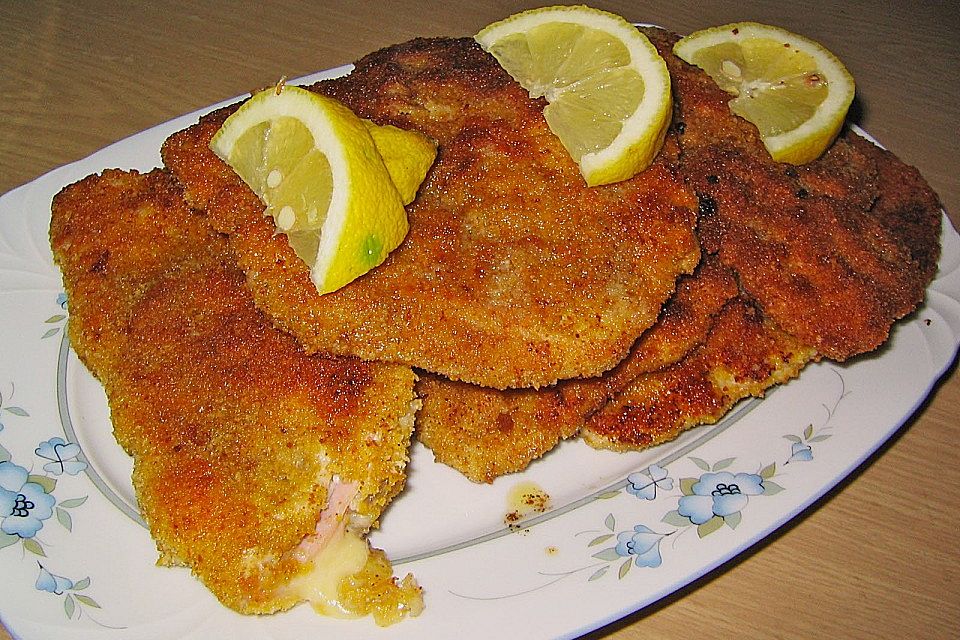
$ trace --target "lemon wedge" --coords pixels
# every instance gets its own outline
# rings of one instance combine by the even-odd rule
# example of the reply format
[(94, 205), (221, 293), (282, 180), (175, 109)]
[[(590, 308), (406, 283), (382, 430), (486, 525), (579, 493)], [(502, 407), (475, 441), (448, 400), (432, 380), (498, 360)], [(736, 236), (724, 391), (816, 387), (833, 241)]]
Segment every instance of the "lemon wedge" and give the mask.
[(795, 164), (807, 163), (822, 155), (839, 133), (855, 93), (854, 80), (840, 60), (817, 42), (778, 27), (749, 22), (741, 22), (695, 32), (677, 42), (673, 49), (678, 57), (703, 69), (721, 88), (735, 96), (729, 103), (731, 111), (756, 125), (764, 143), (774, 160)]
[(410, 204), (415, 198), (417, 192), (436, 157), (437, 145), (426, 136), (417, 132), (403, 129), (390, 125), (378, 125), (368, 120), (363, 120), (400, 195), (404, 205)]
[(649, 40), (626, 20), (613, 14), (582, 6), (540, 8), (519, 13), (483, 28), (475, 37), (482, 48), (493, 55), (507, 72), (534, 97), (544, 97), (548, 103), (543, 112), (547, 123), (579, 166), (588, 185), (595, 186), (627, 179), (649, 166), (662, 146), (671, 117), (670, 79), (665, 63)]
[[(279, 85), (273, 89), (257, 92), (227, 119), (210, 141), (210, 146), (266, 204), (266, 213), (272, 217), (278, 232), (285, 234), (296, 255), (310, 267), (311, 279), (321, 294), (337, 290), (384, 261), (387, 255), (400, 244), (409, 229), (403, 202), (411, 200), (435, 156), (435, 146), (420, 134), (397, 129), (379, 138), (390, 156), (396, 174), (402, 177), (402, 196), (370, 130), (378, 127), (362, 120), (341, 103), (299, 87)], [(414, 159), (408, 163), (403, 154), (412, 148)]]

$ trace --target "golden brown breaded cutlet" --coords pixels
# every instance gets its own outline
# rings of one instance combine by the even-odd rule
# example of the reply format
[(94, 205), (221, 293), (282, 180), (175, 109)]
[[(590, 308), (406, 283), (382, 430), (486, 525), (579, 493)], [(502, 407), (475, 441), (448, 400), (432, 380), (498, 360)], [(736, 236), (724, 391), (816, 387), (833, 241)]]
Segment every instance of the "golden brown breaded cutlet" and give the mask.
[[(107, 171), (64, 188), (54, 199), (50, 238), (69, 298), (69, 334), (75, 351), (106, 388), (116, 439), (134, 459), (133, 481), (139, 505), (165, 565), (187, 565), (225, 605), (244, 613), (271, 613), (311, 598), (309, 578), (329, 570), (322, 549), (366, 532), (404, 484), (408, 444), (413, 425), (413, 375), (410, 368), (343, 358), (306, 355), (291, 337), (276, 330), (254, 306), (224, 240), (184, 203), (179, 185), (164, 171), (145, 174)], [(419, 589), (409, 576), (397, 583), (382, 552), (366, 553), (365, 543), (351, 547), (359, 561), (352, 584), (331, 598), (351, 614), (373, 613), (379, 622), (389, 622), (421, 607)]]
[(705, 344), (671, 367), (639, 376), (605, 407), (591, 416), (580, 435), (593, 446), (618, 450), (642, 449), (672, 439), (691, 426), (716, 422), (742, 397), (763, 395), (767, 388), (796, 376), (808, 361), (824, 357), (841, 360), (878, 347), (887, 337), (891, 324), (916, 308), (936, 270), (942, 212), (935, 194), (914, 169), (847, 129), (819, 160), (797, 167), (772, 161), (754, 126), (729, 112), (729, 97), (703, 72), (671, 54), (677, 36), (653, 28), (646, 32), (668, 63), (674, 89), (681, 172), (700, 200), (698, 234), (708, 260), (716, 259), (735, 275), (741, 294), (726, 306)]
[(741, 398), (762, 396), (770, 387), (795, 377), (817, 353), (778, 329), (739, 293), (733, 273), (712, 257), (702, 262), (696, 273), (681, 280), (676, 294), (665, 306), (660, 320), (638, 341), (628, 358), (606, 375), (592, 379), (564, 381), (548, 389), (499, 391), (422, 376), (416, 387), (423, 400), (416, 437), (433, 450), (437, 460), (451, 466), (475, 482), (489, 482), (506, 473), (519, 471), (554, 447), (562, 439), (578, 434), (590, 446), (618, 451), (638, 450), (670, 441), (691, 427), (718, 422)]
[(695, 201), (682, 183), (669, 152), (634, 179), (600, 188), (587, 188), (575, 164), (543, 120), (543, 102), (534, 100), (472, 39), (417, 39), (363, 57), (349, 75), (310, 87), (340, 100), (362, 117), (425, 133), (439, 143), (438, 158), (409, 209), (410, 231), (402, 245), (379, 267), (336, 292), (320, 296), (309, 279), (308, 270), (263, 214), (263, 204), (206, 146), (232, 107), (205, 116), (197, 125), (170, 137), (163, 146), (163, 160), (184, 185), (190, 203), (205, 210), (215, 228), (228, 234), (256, 303), (281, 327), (295, 335), (309, 351), (331, 352), (407, 364), (459, 380), (496, 388), (545, 386), (563, 378), (597, 375), (620, 362), (638, 336), (653, 323), (680, 274), (692, 271), (700, 257), (694, 233)]

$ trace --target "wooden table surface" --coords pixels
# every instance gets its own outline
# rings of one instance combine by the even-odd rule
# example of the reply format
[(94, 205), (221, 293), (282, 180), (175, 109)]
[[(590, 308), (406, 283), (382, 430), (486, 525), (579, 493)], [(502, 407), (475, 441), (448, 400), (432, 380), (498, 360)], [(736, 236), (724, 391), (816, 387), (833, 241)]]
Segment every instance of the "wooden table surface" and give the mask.
[[(276, 81), (347, 63), (372, 50), (417, 36), (472, 34), (485, 25), (534, 3), (467, 0), (380, 2), (259, 2), (193, 1), (138, 3), (4, 0), (0, 12), (0, 194), (63, 164), (79, 159), (109, 143), (189, 111)], [(751, 638), (956, 638), (960, 627), (960, 553), (956, 550), (960, 504), (960, 376), (952, 369), (914, 418), (854, 475), (790, 524), (748, 552), (662, 602), (590, 634), (590, 638), (746, 637)], [(960, 3), (867, 1), (709, 2), (648, 0), (644, 2), (594, 2), (636, 22), (653, 22), (680, 32), (747, 18), (783, 26), (821, 41), (845, 62), (859, 85), (852, 118), (908, 163), (916, 165), (939, 194), (955, 225), (960, 215), (957, 152), (960, 108)]]

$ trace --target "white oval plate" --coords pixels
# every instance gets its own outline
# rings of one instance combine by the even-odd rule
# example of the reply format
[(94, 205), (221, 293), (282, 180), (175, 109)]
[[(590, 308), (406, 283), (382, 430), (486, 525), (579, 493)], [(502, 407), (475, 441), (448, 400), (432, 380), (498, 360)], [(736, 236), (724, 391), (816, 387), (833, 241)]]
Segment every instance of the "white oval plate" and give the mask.
[[(844, 365), (824, 363), (806, 367), (800, 378), (760, 400), (743, 403), (723, 423), (690, 431), (675, 442), (636, 454), (598, 452), (579, 442), (567, 442), (523, 473), (480, 487), (436, 462), (423, 446), (414, 445), (407, 489), (390, 507), (372, 541), (391, 555), (398, 572), (413, 572), (425, 590), (427, 608), (421, 616), (377, 632), (380, 638), (486, 638), (487, 621), (495, 619), (516, 638), (563, 638), (577, 636), (645, 606), (682, 587), (764, 538), (836, 485), (890, 437), (920, 405), (954, 359), (960, 339), (960, 238), (944, 215), (943, 254), (925, 306), (895, 327), (891, 340), (877, 352)], [(139, 519), (130, 482), (131, 462), (113, 440), (104, 392), (71, 351), (64, 330), (66, 315), (59, 273), (53, 264), (47, 240), (51, 199), (64, 185), (108, 167), (148, 170), (160, 164), (159, 147), (168, 135), (197, 121), (197, 111), (129, 138), (0, 196), (0, 487), (37, 505), (32, 529), (0, 535), (0, 618), (20, 638), (296, 638), (333, 634), (344, 639), (369, 637), (373, 622), (323, 619), (304, 606), (276, 616), (244, 617), (221, 606), (186, 570), (155, 567), (155, 545)], [(534, 482), (551, 495), (553, 510), (517, 526), (505, 527), (509, 490), (521, 482)], [(699, 525), (682, 515), (704, 506), (700, 494), (732, 482), (754, 490), (735, 512)], [(298, 80), (309, 83), (349, 71), (343, 67)]]

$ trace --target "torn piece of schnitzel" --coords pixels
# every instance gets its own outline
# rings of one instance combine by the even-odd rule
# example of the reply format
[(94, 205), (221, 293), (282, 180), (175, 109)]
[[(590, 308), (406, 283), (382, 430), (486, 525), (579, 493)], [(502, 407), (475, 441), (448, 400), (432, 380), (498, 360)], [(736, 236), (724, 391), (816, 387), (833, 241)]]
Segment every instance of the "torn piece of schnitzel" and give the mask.
[(271, 613), (308, 600), (319, 612), (341, 616), (372, 614), (379, 623), (390, 623), (423, 607), (420, 590), (410, 575), (397, 582), (382, 551), (370, 550), (362, 537), (403, 485), (414, 410), (413, 374), (410, 368), (343, 358), (306, 355), (291, 337), (276, 330), (254, 306), (226, 244), (183, 200), (180, 187), (168, 173), (156, 170), (148, 174), (108, 171), (67, 187), (55, 197), (49, 237), (69, 297), (69, 335), (77, 354), (106, 388), (116, 439), (134, 459), (133, 481), (138, 502), (160, 552), (159, 564), (188, 566), (224, 604), (242, 613)]
[(713, 260), (702, 262), (695, 273), (681, 278), (675, 294), (664, 307), (656, 324), (640, 338), (624, 361), (600, 378), (564, 380), (552, 387), (541, 389), (514, 389), (501, 391), (447, 380), (432, 374), (421, 375), (416, 388), (423, 403), (417, 417), (417, 438), (432, 450), (437, 460), (456, 469), (475, 482), (490, 482), (499, 476), (521, 470), (565, 439), (578, 433), (587, 418), (642, 375), (672, 365), (705, 341), (716, 316), (727, 302), (737, 295), (737, 285), (730, 272)]
[(754, 125), (732, 114), (727, 105), (732, 96), (720, 89), (707, 74), (675, 57), (670, 50), (677, 37), (659, 31), (650, 37), (668, 63), (675, 91), (678, 122), (682, 123), (681, 171), (700, 200), (699, 236), (706, 252), (713, 253), (736, 272), (743, 289), (781, 329), (831, 359), (842, 360), (878, 347), (887, 337), (891, 324), (917, 307), (936, 268), (942, 212), (937, 197), (914, 169), (847, 130), (822, 157), (807, 165), (793, 166), (772, 161)]
[(359, 61), (350, 75), (314, 85), (313, 90), (339, 99), (363, 118), (425, 133), (439, 143), (438, 157), (409, 210), (410, 232), (401, 246), (379, 267), (336, 292), (320, 296), (308, 278), (308, 270), (263, 214), (263, 205), (206, 146), (232, 108), (206, 115), (198, 124), (169, 138), (162, 149), (164, 161), (184, 185), (190, 203), (203, 209), (216, 229), (228, 234), (257, 305), (309, 349), (407, 364), (459, 380), (496, 388), (545, 386), (564, 378), (597, 375), (620, 362), (638, 336), (654, 322), (678, 275), (692, 271), (699, 259), (699, 247), (694, 236), (695, 201), (675, 170), (675, 153), (662, 153), (656, 164), (633, 179), (600, 188), (587, 188), (577, 167), (542, 117), (543, 102), (534, 100), (472, 39), (420, 39), (372, 53)]

